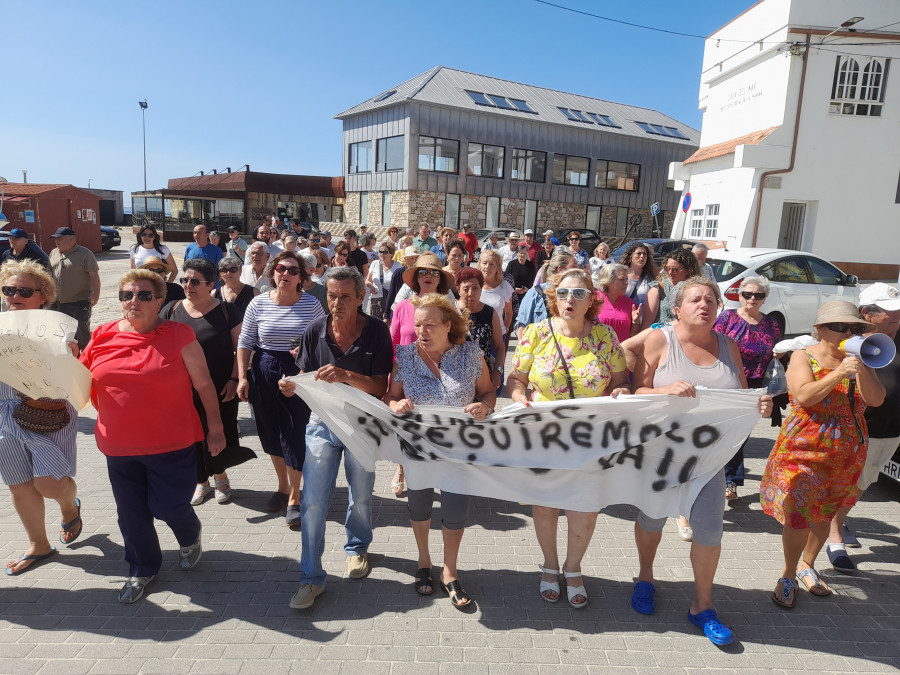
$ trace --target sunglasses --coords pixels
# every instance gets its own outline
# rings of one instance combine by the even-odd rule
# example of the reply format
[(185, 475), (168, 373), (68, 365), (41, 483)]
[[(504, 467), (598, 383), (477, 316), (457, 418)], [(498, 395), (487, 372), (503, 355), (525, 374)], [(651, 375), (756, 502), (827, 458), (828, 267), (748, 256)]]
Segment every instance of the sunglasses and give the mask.
[(159, 275), (164, 276), (168, 274), (168, 270), (164, 268), (147, 268), (149, 272), (150, 271)]
[(129, 290), (124, 292), (124, 290), (119, 292), (119, 300), (123, 302), (127, 302), (132, 300), (136, 297), (138, 301), (145, 302), (149, 302), (154, 299), (154, 295), (152, 291), (148, 290), (142, 290), (135, 293)]
[(151, 232), (144, 232), (139, 235), (143, 238), (150, 238), (154, 237), (154, 234)]
[(378, 252), (381, 255), (392, 255), (390, 251), (386, 250), (383, 250)]
[(318, 238), (311, 238), (307, 240), (310, 243), (319, 243), (321, 240)]
[(219, 271), (223, 273), (235, 273), (239, 272), (241, 268), (239, 267), (224, 267), (219, 269)]
[(590, 290), (583, 288), (557, 288), (555, 292), (557, 300), (566, 300), (571, 295), (572, 298), (577, 301), (584, 300), (589, 296)]
[(740, 293), (744, 299), (749, 300), (751, 299), (762, 300), (766, 298), (766, 293), (762, 292), (752, 292), (744, 291)]
[(822, 326), (833, 332), (840, 333), (862, 334), (864, 331), (864, 327), (858, 324), (838, 323), (827, 323)]
[(571, 242), (579, 242), (580, 240), (580, 238), (569, 238), (568, 241)]
[(284, 275), (294, 276), (300, 274), (300, 270), (299, 266), (287, 266), (279, 264), (274, 267), (275, 271)]
[(191, 278), (181, 277), (179, 281), (181, 285), (189, 285), (194, 287), (198, 287), (202, 284), (207, 284), (211, 283), (204, 280), (199, 279), (195, 278)]
[(419, 277), (439, 277), (442, 273), (438, 270), (428, 269), (418, 269), (417, 273)]
[(676, 266), (678, 267), (668, 267), (664, 268), (665, 270), (668, 274), (672, 274), (681, 272), (685, 271), (685, 268), (680, 266)]
[(28, 287), (23, 287), (3, 286), (0, 290), (5, 297), (13, 297), (18, 293), (21, 297), (26, 299), (32, 297), (36, 289)]

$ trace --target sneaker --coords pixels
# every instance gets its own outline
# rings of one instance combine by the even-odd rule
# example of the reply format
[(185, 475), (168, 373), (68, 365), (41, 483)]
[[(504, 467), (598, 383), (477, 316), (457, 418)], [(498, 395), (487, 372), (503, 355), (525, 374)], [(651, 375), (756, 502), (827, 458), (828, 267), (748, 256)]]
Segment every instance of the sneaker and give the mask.
[(201, 505), (207, 498), (212, 491), (212, 488), (208, 482), (205, 484), (198, 484), (196, 488), (190, 503), (193, 506)]
[(200, 538), (198, 536), (198, 540), (194, 544), (187, 547), (181, 547), (179, 553), (179, 567), (183, 570), (188, 570), (194, 567), (200, 559), (202, 552), (202, 547)]
[(316, 598), (324, 592), (325, 588), (323, 585), (316, 585), (308, 583), (302, 583), (297, 591), (293, 596), (289, 604), (290, 608), (295, 609), (305, 609), (311, 607), (314, 603)]
[(360, 579), (365, 577), (370, 573), (371, 569), (368, 559), (367, 553), (348, 556), (348, 577), (352, 579)]
[(148, 577), (129, 577), (120, 591), (118, 597), (118, 601), (123, 604), (133, 604), (142, 598), (144, 594), (146, 586), (155, 579), (155, 574)]

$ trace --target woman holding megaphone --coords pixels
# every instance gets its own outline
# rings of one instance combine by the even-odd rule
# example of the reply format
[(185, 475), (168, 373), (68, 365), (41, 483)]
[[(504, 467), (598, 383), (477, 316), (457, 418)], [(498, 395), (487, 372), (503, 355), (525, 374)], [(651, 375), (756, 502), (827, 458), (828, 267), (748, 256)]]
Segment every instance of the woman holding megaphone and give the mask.
[(791, 408), (768, 460), (760, 486), (763, 510), (781, 523), (785, 566), (773, 594), (773, 600), (783, 607), (794, 608), (798, 586), (795, 576), (811, 594), (822, 597), (832, 594), (831, 590), (819, 577), (813, 565), (829, 534), (830, 522), (840, 508), (852, 506), (858, 497), (856, 485), (866, 459), (868, 436), (864, 413), (866, 406), (880, 406), (886, 391), (872, 369), (855, 356), (844, 353), (840, 345), (850, 337), (874, 330), (874, 325), (860, 318), (854, 305), (843, 300), (825, 303), (818, 311), (813, 334), (820, 342), (792, 355), (787, 377)]

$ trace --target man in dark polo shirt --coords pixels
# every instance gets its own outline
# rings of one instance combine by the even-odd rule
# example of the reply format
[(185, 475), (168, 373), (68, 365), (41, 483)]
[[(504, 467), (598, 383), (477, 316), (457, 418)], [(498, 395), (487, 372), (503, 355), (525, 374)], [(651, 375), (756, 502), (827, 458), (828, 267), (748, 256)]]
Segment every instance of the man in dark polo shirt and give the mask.
[(50, 270), (49, 256), (33, 241), (29, 238), (27, 233), (24, 229), (18, 228), (14, 228), (9, 233), (9, 240), (10, 248), (3, 252), (0, 261), (5, 262), (9, 260), (21, 261), (27, 259), (34, 260)]
[[(301, 585), (290, 601), (290, 608), (301, 609), (311, 607), (325, 588), (326, 573), (322, 566), (326, 521), (342, 456), (349, 489), (349, 503), (346, 520), (347, 541), (344, 548), (348, 555), (348, 578), (359, 579), (367, 576), (370, 570), (367, 551), (373, 537), (371, 501), (376, 473), (363, 468), (338, 438), (316, 415), (312, 413), (306, 432), (306, 454), (304, 464), (304, 487), (301, 505), (302, 550), (301, 555)], [(315, 372), (317, 380), (347, 384), (377, 398), (385, 393), (394, 357), (389, 330), (384, 323), (360, 311), (365, 293), (364, 279), (354, 267), (330, 268), (323, 278), (330, 315), (309, 323), (303, 335), (296, 361), (301, 372)], [(295, 383), (282, 380), (278, 385), (285, 396), (295, 395)]]
[(60, 227), (51, 237), (56, 241), (56, 247), (49, 256), (51, 271), (57, 287), (57, 296), (56, 301), (51, 308), (66, 314), (76, 319), (78, 323), (75, 339), (80, 349), (84, 350), (90, 338), (90, 324), (92, 308), (99, 300), (101, 284), (98, 264), (91, 250), (77, 244), (74, 229), (67, 227)]

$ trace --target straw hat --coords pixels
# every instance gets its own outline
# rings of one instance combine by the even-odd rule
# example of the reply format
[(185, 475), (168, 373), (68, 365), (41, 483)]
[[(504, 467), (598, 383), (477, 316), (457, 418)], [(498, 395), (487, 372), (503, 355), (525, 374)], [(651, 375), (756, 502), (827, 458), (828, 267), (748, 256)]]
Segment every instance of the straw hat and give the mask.
[(814, 325), (817, 326), (830, 323), (849, 323), (862, 325), (867, 332), (875, 331), (875, 325), (864, 320), (859, 317), (857, 308), (854, 304), (846, 301), (831, 301), (821, 306), (818, 311)]
[(419, 269), (427, 269), (439, 271), (444, 280), (445, 290), (454, 285), (454, 277), (447, 272), (443, 270), (443, 265), (438, 257), (430, 252), (420, 255), (414, 267), (407, 269), (403, 275), (403, 280), (409, 288), (413, 288), (413, 281), (417, 274)]
[(150, 269), (151, 267), (160, 266), (167, 268), (167, 264), (164, 260), (157, 256), (148, 256), (140, 266), (141, 269)]

